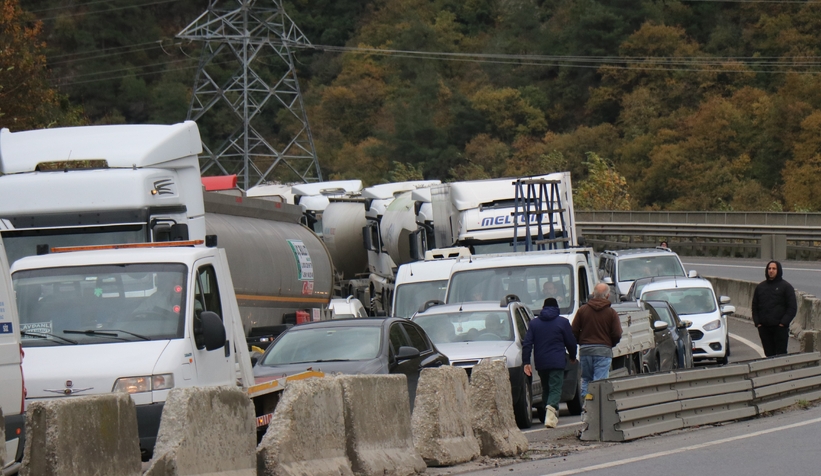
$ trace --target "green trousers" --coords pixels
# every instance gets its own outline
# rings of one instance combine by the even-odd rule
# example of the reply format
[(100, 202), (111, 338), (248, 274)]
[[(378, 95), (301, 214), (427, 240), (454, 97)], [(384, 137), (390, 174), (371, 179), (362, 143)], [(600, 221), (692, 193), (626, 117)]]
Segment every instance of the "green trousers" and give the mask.
[(553, 407), (558, 411), (561, 398), (564, 376), (564, 369), (557, 369), (555, 370), (539, 370), (537, 371), (541, 381), (543, 394), (543, 402)]

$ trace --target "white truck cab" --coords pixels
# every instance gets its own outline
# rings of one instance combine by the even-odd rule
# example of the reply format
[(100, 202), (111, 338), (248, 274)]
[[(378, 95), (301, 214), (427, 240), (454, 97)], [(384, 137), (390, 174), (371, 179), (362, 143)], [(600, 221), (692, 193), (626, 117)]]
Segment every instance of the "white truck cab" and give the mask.
[(23, 427), (24, 419), (24, 398), (25, 394), (22, 367), (22, 350), (20, 338), (18, 318), (14, 292), (11, 282), (8, 263), (2, 241), (0, 239), (0, 404), (5, 422), (5, 441), (0, 441), (0, 474), (5, 474), (6, 470), (11, 471), (12, 466), (18, 465), (22, 458), (24, 435)]
[(466, 247), (453, 247), (455, 248), (427, 250), (425, 256), (425, 260), (404, 264), (398, 268), (396, 277), (392, 308), (394, 316), (408, 318), (418, 311), (420, 307), (430, 300), (438, 300), (444, 302), (450, 272), (457, 258), (465, 258), (471, 255)]
[(17, 296), (23, 347), (26, 354), (23, 366), (28, 386), (27, 403), (42, 399), (65, 398), (122, 391), (129, 393), (136, 403), (141, 449), (145, 459), (153, 449), (165, 400), (171, 388), (180, 387), (253, 384), (250, 359), (224, 250), (200, 246), (176, 246), (173, 242), (161, 247), (157, 244), (133, 244), (134, 249), (112, 249), (64, 252), (21, 258), (12, 266), (11, 275)]

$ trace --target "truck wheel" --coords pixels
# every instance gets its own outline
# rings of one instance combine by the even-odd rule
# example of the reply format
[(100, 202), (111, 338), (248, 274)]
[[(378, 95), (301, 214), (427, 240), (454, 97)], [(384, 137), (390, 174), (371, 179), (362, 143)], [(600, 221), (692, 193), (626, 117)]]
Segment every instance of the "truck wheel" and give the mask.
[(530, 428), (532, 425), (532, 402), (531, 387), (526, 376), (522, 374), (522, 388), (519, 394), (519, 397), (514, 405), (514, 414), (516, 421), (518, 427), (522, 429)]
[(581, 388), (580, 384), (577, 384), (576, 392), (574, 396), (571, 400), (567, 402), (567, 406), (568, 410), (571, 415), (581, 415), (582, 411), (582, 405)]

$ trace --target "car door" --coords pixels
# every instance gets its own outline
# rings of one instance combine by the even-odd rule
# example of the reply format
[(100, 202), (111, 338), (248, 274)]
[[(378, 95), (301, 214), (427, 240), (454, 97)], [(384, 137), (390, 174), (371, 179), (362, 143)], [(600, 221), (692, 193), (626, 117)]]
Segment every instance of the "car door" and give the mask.
[[(524, 307), (518, 307), (513, 314), (513, 316), (517, 331), (517, 335), (516, 344), (519, 350), (520, 356), (522, 351), (522, 343), (529, 328), (531, 313)], [(538, 373), (533, 370), (531, 380), (531, 393), (533, 401), (537, 402), (541, 400), (542, 392), (542, 385)], [(531, 361), (533, 360), (531, 355)]]
[(669, 313), (663, 308), (658, 309), (654, 306), (647, 306), (648, 310), (650, 311), (655, 329), (655, 322), (661, 321), (668, 325), (664, 330), (654, 330), (654, 336), (656, 345), (657, 367), (657, 371), (666, 371), (677, 367), (677, 344), (674, 338), (673, 333), (675, 329), (675, 325)]
[[(192, 350), (193, 362), (195, 366), (198, 386), (221, 385), (234, 380), (234, 367), (230, 344), (218, 349), (209, 351), (195, 343)], [(224, 315), (220, 295), (216, 270), (213, 264), (206, 260), (202, 260), (197, 263), (196, 273), (194, 277), (194, 298), (192, 303), (194, 312), (193, 328), (188, 330), (192, 335), (196, 335), (199, 316), (204, 311), (214, 311), (222, 320)], [(226, 339), (232, 339), (230, 326), (226, 330)]]

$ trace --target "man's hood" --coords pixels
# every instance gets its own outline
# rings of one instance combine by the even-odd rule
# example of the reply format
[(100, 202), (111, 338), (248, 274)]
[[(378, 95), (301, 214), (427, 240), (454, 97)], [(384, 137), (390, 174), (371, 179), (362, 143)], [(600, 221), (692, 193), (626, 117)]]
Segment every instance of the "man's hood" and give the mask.
[[(773, 261), (768, 262), (766, 266), (765, 267), (765, 279), (775, 282), (781, 280), (783, 275), (783, 269), (781, 263), (777, 261), (773, 260)], [(777, 267), (777, 274), (775, 278), (771, 280), (770, 279), (767, 272), (767, 269), (771, 263), (775, 263)]]
[(550, 306), (548, 307), (544, 307), (541, 311), (538, 317), (541, 320), (546, 321), (550, 321), (556, 319), (560, 314), (560, 309), (557, 307)]
[(601, 311), (601, 310), (611, 306), (611, 302), (607, 299), (601, 298), (593, 298), (586, 304), (597, 311)]

